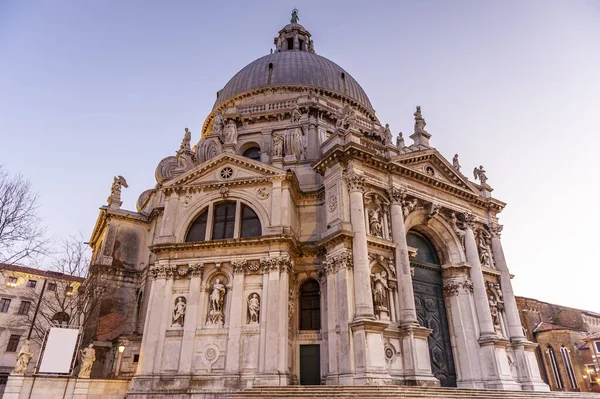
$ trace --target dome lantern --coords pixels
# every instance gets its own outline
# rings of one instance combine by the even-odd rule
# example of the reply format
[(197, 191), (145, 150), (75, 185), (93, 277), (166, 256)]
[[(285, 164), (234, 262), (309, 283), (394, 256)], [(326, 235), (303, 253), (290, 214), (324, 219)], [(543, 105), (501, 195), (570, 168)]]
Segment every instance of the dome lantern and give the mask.
[(298, 24), (299, 17), (298, 16), (298, 10), (294, 8), (290, 22), (290, 23), (280, 30), (278, 36), (274, 38), (274, 43), (276, 47), (276, 52), (295, 50), (313, 52), (314, 54), (314, 43), (311, 37), (311, 35), (302, 25)]

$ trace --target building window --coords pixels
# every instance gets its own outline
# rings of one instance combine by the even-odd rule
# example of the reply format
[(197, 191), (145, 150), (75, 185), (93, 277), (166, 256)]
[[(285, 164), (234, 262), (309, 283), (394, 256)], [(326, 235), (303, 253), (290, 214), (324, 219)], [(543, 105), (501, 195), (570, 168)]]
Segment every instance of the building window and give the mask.
[(15, 277), (8, 277), (7, 282), (8, 283), (6, 283), (8, 287), (15, 287), (17, 284), (17, 278)]
[(557, 363), (554, 350), (551, 346), (547, 346), (547, 353), (549, 358), (549, 362), (553, 373), (556, 384), (556, 387), (561, 390), (563, 389), (563, 384), (562, 379), (559, 372)]
[(138, 363), (139, 361), (139, 354), (134, 354), (133, 357), (133, 363)]
[(5, 313), (7, 313), (9, 309), (11, 301), (11, 299), (6, 298), (2, 298), (0, 301), (0, 312)]
[(20, 335), (11, 334), (10, 336), (6, 350), (6, 352), (16, 352), (19, 343), (20, 337)]
[(206, 232), (208, 210), (203, 211), (195, 220), (192, 224), (187, 234), (186, 238), (186, 242), (197, 242), (204, 241)]
[(18, 313), (20, 315), (24, 315), (28, 314), (29, 311), (31, 306), (31, 302), (27, 301), (22, 301), (19, 308)]
[[(224, 239), (256, 237), (262, 235), (262, 227), (259, 218), (252, 208), (240, 202), (231, 201), (228, 201), (209, 206), (209, 209), (203, 211), (192, 223), (186, 236), (186, 242), (196, 242), (205, 241), (208, 236), (213, 240), (219, 240)], [(208, 225), (209, 214), (213, 214), (212, 221), (212, 226)]]
[(261, 235), (261, 226), (260, 221), (258, 217), (254, 211), (249, 207), (242, 204), (242, 213), (241, 228), (241, 232), (240, 236), (244, 238), (251, 237), (256, 237)]
[(563, 360), (564, 365), (568, 376), (570, 385), (572, 389), (578, 389), (578, 385), (573, 368), (569, 350), (565, 346), (561, 346), (560, 350)]
[(243, 156), (257, 161), (260, 161), (261, 157), (260, 148), (256, 147), (253, 147), (246, 149), (243, 154)]
[(51, 319), (54, 324), (60, 326), (68, 326), (70, 320), (70, 316), (67, 313), (63, 312), (58, 312)]
[(319, 284), (316, 280), (312, 279), (307, 281), (301, 286), (300, 293), (300, 330), (320, 330), (320, 289)]
[(74, 293), (74, 287), (72, 286), (68, 286), (65, 288), (65, 292), (67, 296), (72, 296)]
[(596, 347), (596, 350), (599, 354), (600, 352), (600, 341), (598, 341), (594, 342), (594, 343)]
[(236, 208), (236, 202), (225, 202), (219, 204), (214, 207), (214, 220), (212, 238), (213, 240), (220, 239), (226, 239), (233, 238), (235, 226)]
[(51, 282), (47, 284), (47, 291), (56, 291), (57, 284)]
[(25, 285), (29, 288), (35, 288), (37, 284), (37, 281), (35, 280), (28, 280), (27, 285)]

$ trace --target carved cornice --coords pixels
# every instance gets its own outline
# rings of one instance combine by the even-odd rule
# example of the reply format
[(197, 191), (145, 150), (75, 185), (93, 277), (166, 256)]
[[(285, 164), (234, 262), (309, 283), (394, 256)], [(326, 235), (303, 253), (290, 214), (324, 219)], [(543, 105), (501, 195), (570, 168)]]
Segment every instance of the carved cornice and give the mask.
[(268, 273), (272, 271), (279, 271), (283, 273), (290, 273), (293, 269), (293, 260), (286, 256), (282, 256), (278, 257), (274, 257), (266, 258), (261, 259), (260, 263), (263, 273)]
[(195, 251), (196, 250), (224, 248), (239, 248), (255, 246), (261, 246), (268, 245), (272, 243), (276, 243), (287, 244), (294, 254), (298, 254), (299, 250), (298, 245), (298, 240), (292, 236), (282, 235), (259, 236), (261, 237), (216, 240), (197, 242), (169, 243), (165, 244), (157, 244), (150, 247), (151, 251), (156, 254), (161, 254), (173, 252)]

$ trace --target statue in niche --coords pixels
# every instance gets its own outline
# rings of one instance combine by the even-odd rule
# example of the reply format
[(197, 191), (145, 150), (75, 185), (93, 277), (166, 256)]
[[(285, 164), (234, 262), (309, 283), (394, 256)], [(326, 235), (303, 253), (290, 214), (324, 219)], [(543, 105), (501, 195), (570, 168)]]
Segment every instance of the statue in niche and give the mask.
[(16, 363), (12, 373), (10, 374), (17, 375), (23, 375), (26, 373), (29, 362), (33, 355), (31, 352), (30, 344), (30, 340), (25, 340), (18, 353)]
[(380, 272), (378, 272), (371, 275), (371, 281), (374, 307), (376, 312), (380, 315), (382, 311), (387, 313), (388, 309), (388, 291), (389, 289), (387, 277), (387, 273), (383, 270)]
[(275, 157), (282, 157), (283, 155), (283, 138), (282, 136), (278, 134), (274, 134), (273, 137), (273, 152), (272, 156)]
[(292, 110), (291, 117), (291, 122), (293, 122), (295, 123), (300, 121), (302, 114), (298, 106), (296, 104)]
[(96, 359), (95, 353), (95, 349), (93, 348), (93, 344), (91, 344), (86, 348), (85, 348), (80, 352), (81, 362), (81, 366), (80, 371), (77, 378), (90, 378), (92, 367)]
[(481, 164), (479, 168), (475, 167), (474, 172), (473, 170), (475, 180), (480, 180), (481, 185), (484, 186), (486, 185), (487, 179), (486, 172), (483, 167)]
[(248, 324), (258, 324), (259, 322), (260, 304), (260, 300), (258, 294), (254, 293), (247, 299), (248, 309), (248, 316), (249, 320)]
[(369, 223), (370, 231), (371, 235), (378, 237), (382, 237), (382, 228), (380, 212), (379, 210), (375, 208), (371, 208), (368, 212), (369, 218)]
[(464, 240), (466, 232), (459, 227), (459, 222), (454, 212), (453, 211), (450, 215), (450, 223), (453, 230), (455, 232), (459, 239), (464, 249)]
[(493, 295), (489, 295), (489, 299), (488, 301), (492, 318), (493, 323), (496, 331), (500, 331), (501, 329), (500, 321), (499, 312), (498, 302)]
[(487, 233), (482, 230), (479, 230), (476, 238), (479, 255), (481, 266), (491, 267), (491, 257), (489, 249)]
[(224, 315), (223, 310), (226, 288), (221, 282), (219, 278), (217, 278), (212, 286), (210, 290), (209, 298), (210, 308), (208, 316), (208, 320), (207, 324), (223, 326), (224, 322)]
[(303, 134), (302, 129), (298, 128), (287, 129), (286, 135), (285, 150), (286, 157), (288, 155), (295, 155), (297, 160), (301, 160), (305, 159), (305, 150), (303, 140)]
[(172, 325), (175, 326), (179, 326), (183, 328), (186, 309), (186, 301), (184, 297), (177, 297), (173, 312), (173, 318)]
[(223, 136), (222, 134), (224, 144), (237, 144), (237, 126), (235, 121), (230, 119), (226, 122), (225, 127), (223, 131)]
[(461, 166), (459, 162), (459, 158), (458, 154), (455, 154), (453, 158), (453, 166), (456, 170), (460, 172)]
[(217, 110), (215, 113), (213, 120), (213, 133), (216, 134), (221, 135), (223, 131), (224, 123), (223, 118), (221, 112)]

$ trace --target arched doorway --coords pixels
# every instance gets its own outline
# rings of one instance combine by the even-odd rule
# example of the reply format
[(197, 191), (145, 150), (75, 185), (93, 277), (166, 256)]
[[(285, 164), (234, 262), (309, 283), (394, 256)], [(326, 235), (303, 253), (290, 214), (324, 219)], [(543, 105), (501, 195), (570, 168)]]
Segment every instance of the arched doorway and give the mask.
[(428, 339), (431, 364), (433, 375), (440, 380), (440, 385), (444, 387), (456, 387), (456, 374), (453, 359), (452, 350), (443, 294), (441, 267), (435, 248), (425, 236), (411, 230), (406, 237), (408, 245), (417, 249), (417, 255), (411, 262), (411, 267), (414, 267), (413, 287), (417, 314), (420, 325), (433, 330)]

